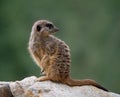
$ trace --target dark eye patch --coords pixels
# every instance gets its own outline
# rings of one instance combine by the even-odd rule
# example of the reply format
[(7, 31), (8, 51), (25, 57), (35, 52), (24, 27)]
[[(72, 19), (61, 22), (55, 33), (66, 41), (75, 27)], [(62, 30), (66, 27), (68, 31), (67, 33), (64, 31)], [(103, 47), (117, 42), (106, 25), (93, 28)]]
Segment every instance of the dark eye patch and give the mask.
[(40, 31), (42, 27), (39, 25), (37, 25), (37, 31)]
[(46, 24), (46, 27), (50, 28), (49, 29), (53, 28), (53, 25), (51, 24)]

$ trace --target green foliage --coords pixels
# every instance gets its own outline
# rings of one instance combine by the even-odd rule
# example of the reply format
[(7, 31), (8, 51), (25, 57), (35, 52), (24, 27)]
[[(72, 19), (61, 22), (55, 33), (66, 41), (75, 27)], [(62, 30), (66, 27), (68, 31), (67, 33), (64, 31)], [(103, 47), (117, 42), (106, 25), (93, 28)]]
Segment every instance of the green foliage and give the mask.
[(0, 80), (18, 80), (22, 79), (27, 76), (34, 75), (39, 76), (39, 69), (32, 60), (27, 50), (28, 43), (29, 37), (31, 30), (31, 28), (34, 22), (39, 19), (47, 19), (54, 22), (60, 30), (56, 35), (58, 37), (63, 40), (69, 45), (71, 49), (72, 57), (71, 76), (74, 78), (80, 78), (78, 79), (89, 78), (94, 79), (104, 86), (111, 90), (111, 91), (120, 92), (119, 84), (120, 80), (120, 69), (119, 71), (120, 65), (120, 0), (57, 0), (59, 1), (53, 0), (32, 0), (28, 2), (28, 0), (10, 0), (12, 1), (5, 0), (1, 0), (0, 3), (0, 61)]

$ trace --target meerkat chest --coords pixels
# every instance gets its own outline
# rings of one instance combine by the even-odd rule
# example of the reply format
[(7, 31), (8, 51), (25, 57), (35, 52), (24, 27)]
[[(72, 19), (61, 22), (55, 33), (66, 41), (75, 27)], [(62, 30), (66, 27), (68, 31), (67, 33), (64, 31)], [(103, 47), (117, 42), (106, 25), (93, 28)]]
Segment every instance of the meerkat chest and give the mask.
[(55, 54), (57, 50), (57, 42), (53, 39), (51, 38), (46, 40), (44, 45), (44, 49), (46, 53), (46, 54), (51, 55)]

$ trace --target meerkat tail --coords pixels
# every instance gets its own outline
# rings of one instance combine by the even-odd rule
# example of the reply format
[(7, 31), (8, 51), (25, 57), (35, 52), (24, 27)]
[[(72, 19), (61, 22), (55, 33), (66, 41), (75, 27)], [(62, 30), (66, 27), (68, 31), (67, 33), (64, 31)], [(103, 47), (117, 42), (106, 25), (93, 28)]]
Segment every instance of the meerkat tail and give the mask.
[(103, 87), (93, 80), (89, 79), (80, 80), (70, 79), (72, 78), (68, 78), (65, 80), (65, 84), (69, 85), (70, 86), (77, 86), (90, 85), (94, 86), (105, 91), (109, 91)]

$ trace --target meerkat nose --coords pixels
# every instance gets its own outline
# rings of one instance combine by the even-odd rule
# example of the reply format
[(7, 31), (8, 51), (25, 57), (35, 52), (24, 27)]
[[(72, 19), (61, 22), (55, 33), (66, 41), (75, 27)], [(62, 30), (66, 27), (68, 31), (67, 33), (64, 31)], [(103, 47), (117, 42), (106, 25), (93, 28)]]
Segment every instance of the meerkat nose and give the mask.
[(55, 32), (59, 31), (59, 28), (55, 27), (54, 29), (54, 33)]

